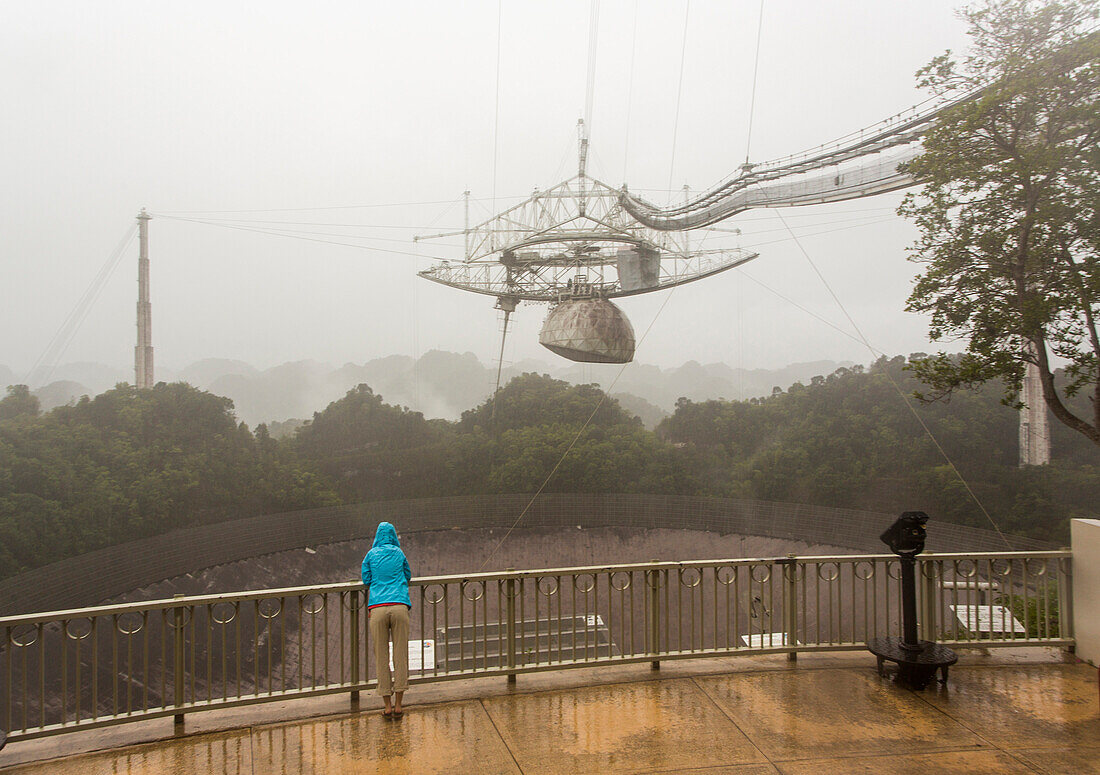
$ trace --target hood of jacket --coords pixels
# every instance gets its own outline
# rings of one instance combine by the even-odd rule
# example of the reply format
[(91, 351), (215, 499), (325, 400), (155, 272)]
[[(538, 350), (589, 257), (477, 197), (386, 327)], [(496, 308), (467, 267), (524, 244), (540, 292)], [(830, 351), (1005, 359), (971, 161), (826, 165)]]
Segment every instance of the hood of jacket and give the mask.
[(376, 548), (384, 546), (392, 546), (400, 548), (400, 545), (396, 530), (392, 524), (388, 522), (381, 522), (377, 527), (373, 543), (371, 548)]

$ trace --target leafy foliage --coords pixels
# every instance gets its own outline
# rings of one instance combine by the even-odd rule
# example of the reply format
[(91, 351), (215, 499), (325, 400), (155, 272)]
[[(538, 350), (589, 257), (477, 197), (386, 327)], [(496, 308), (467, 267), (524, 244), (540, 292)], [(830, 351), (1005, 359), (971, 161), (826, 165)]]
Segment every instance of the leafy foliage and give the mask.
[(0, 402), (0, 421), (9, 420), (23, 416), (34, 417), (39, 414), (40, 406), (38, 398), (31, 394), (26, 385), (13, 385), (6, 388), (7, 395)]
[(513, 379), (501, 390), (476, 408), (463, 413), (460, 423), (462, 429), (502, 430), (529, 427), (533, 425), (606, 426), (621, 424), (641, 426), (640, 420), (623, 410), (615, 399), (608, 398), (596, 385), (575, 385), (543, 375), (528, 373)]
[[(181, 384), (161, 384), (144, 392), (125, 385), (40, 416), (27, 410), (0, 418), (0, 577), (114, 543), (192, 525), (271, 512), (321, 506), (337, 502), (335, 494), (323, 480), (293, 460), (259, 427), (255, 436), (233, 418), (231, 401)], [(17, 386), (2, 403), (23, 399)]]
[(345, 499), (361, 500), (465, 494), (537, 491), (546, 481), (546, 491), (678, 492), (686, 478), (678, 475), (672, 447), (645, 430), (639, 421), (593, 385), (574, 385), (542, 375), (525, 374), (512, 380), (492, 398), (464, 413), (460, 422), (426, 421), (419, 413), (387, 405), (363, 384), (315, 416), (313, 421), (299, 430), (294, 444), (298, 454), (312, 460), (335, 480)]
[[(960, 62), (948, 51), (917, 73), (922, 85), (939, 94), (981, 92), (943, 113), (924, 141), (922, 155), (909, 164), (909, 171), (925, 184), (920, 192), (908, 195), (898, 212), (911, 218), (921, 232), (910, 258), (924, 267), (909, 298), (908, 309), (931, 314), (931, 338), (966, 341), (966, 354), (958, 358), (941, 354), (914, 364), (918, 375), (933, 388), (932, 399), (992, 381), (1004, 384), (1008, 404), (1017, 401), (1027, 363), (1039, 367), (1045, 401), (1057, 420), (1100, 445), (1100, 344), (1094, 310), (1100, 294), (1100, 211), (1096, 191), (1100, 189), (1100, 32), (1081, 36), (1079, 31), (1097, 18), (1097, 0), (985, 0), (961, 12), (970, 26), (971, 50)], [(1066, 401), (1085, 387), (1092, 391), (1093, 405), (1072, 409)], [(1055, 384), (1052, 355), (1069, 363), (1061, 386)]]
[(1028, 637), (1039, 638), (1063, 635), (1060, 608), (1060, 595), (1057, 583), (1049, 582), (1039, 584), (1030, 590), (1026, 598), (1019, 594), (1011, 596), (998, 596), (997, 602), (1008, 607), (1014, 617), (1026, 628)]
[[(1056, 427), (1054, 464), (1021, 470), (1016, 466), (1018, 412), (999, 403), (995, 389), (961, 393), (946, 401), (908, 408), (901, 398), (920, 387), (910, 363), (900, 357), (838, 371), (751, 401), (681, 401), (654, 433), (597, 388), (528, 373), (513, 380), (491, 399), (467, 411), (458, 423), (425, 419), (420, 413), (386, 403), (366, 385), (359, 385), (299, 427), (293, 437), (276, 440), (264, 424), (253, 432), (235, 422), (230, 401), (178, 383), (140, 392), (124, 384), (97, 397), (39, 414), (32, 398), (15, 388), (0, 404), (0, 577), (120, 541), (196, 524), (346, 501), (523, 492), (626, 492), (756, 498), (885, 511), (924, 509), (938, 520), (991, 527), (959, 474), (1004, 531), (1064, 541), (1067, 517), (1093, 514), (1100, 473), (1095, 445), (1066, 427)], [(948, 466), (938, 443), (959, 468)]]
[[(909, 407), (901, 399), (921, 387), (904, 358), (881, 359), (865, 372), (862, 368), (844, 369), (751, 402), (681, 401), (674, 415), (657, 427), (657, 434), (679, 446), (696, 492), (728, 497), (745, 497), (894, 512), (921, 508), (938, 519), (990, 529), (990, 522), (963, 483), (964, 479), (1001, 530), (1052, 540), (1067, 539), (1066, 519), (1093, 513), (1092, 492), (1100, 483), (1100, 460), (1090, 443), (1068, 448), (1055, 439), (1056, 460), (1048, 467), (1021, 469), (1016, 466), (1018, 413), (1000, 404), (993, 390), (957, 394), (950, 401)], [(944, 453), (956, 464), (957, 472), (946, 461)]]

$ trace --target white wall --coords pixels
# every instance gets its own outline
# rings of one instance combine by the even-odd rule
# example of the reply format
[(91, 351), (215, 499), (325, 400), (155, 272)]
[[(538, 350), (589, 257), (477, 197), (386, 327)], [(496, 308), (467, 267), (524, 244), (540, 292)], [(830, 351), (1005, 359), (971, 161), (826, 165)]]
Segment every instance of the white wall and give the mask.
[(1100, 519), (1072, 519), (1071, 524), (1071, 539), (1073, 554), (1073, 619), (1077, 656), (1095, 666), (1100, 665)]

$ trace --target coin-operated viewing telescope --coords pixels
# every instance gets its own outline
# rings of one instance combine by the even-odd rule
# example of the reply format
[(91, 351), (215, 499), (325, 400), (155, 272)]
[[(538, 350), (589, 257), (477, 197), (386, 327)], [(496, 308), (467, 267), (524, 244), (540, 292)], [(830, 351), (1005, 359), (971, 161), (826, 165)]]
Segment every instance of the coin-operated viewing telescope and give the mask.
[[(915, 576), (916, 556), (924, 551), (928, 515), (917, 510), (903, 513), (879, 538), (899, 557), (901, 568), (902, 626), (903, 634), (901, 638), (876, 638), (868, 642), (868, 649), (877, 656), (879, 675), (885, 675), (884, 664), (888, 660), (899, 665), (894, 679), (899, 683), (915, 690), (924, 689), (933, 679), (937, 671), (941, 672), (941, 682), (946, 683), (949, 666), (957, 662), (957, 655), (949, 648), (918, 637)], [(925, 634), (933, 634), (934, 622), (925, 622)]]
[(913, 557), (923, 551), (927, 534), (925, 527), (929, 518), (924, 512), (912, 511), (905, 512), (885, 531), (881, 534), (880, 538), (890, 549), (894, 553), (904, 557)]

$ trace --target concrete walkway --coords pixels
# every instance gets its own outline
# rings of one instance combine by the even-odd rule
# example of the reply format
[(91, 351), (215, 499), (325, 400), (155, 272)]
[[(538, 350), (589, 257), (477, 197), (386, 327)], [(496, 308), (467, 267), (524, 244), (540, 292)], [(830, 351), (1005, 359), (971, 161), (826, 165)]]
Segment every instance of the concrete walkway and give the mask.
[[(328, 708), (287, 702), (281, 709), (245, 708), (232, 717), (189, 720), (193, 734), (128, 746), (119, 735), (143, 734), (134, 730), (94, 731), (12, 745), (0, 755), (0, 771), (7, 775), (139, 773), (421, 773), (560, 775), (567, 773), (739, 773), (1100, 773), (1097, 670), (1047, 651), (1044, 655), (995, 653), (963, 656), (946, 686), (913, 693), (878, 677), (869, 654), (803, 655), (792, 665), (780, 656), (665, 663), (659, 673), (635, 666), (521, 676), (513, 689), (497, 678), (414, 688), (404, 719), (387, 722), (372, 708), (356, 714), (334, 713), (340, 700), (325, 697)], [(117, 748), (40, 761), (25, 760), (99, 745)], [(164, 734), (171, 722), (146, 722), (145, 736)], [(320, 717), (274, 720), (270, 714), (326, 713)]]

